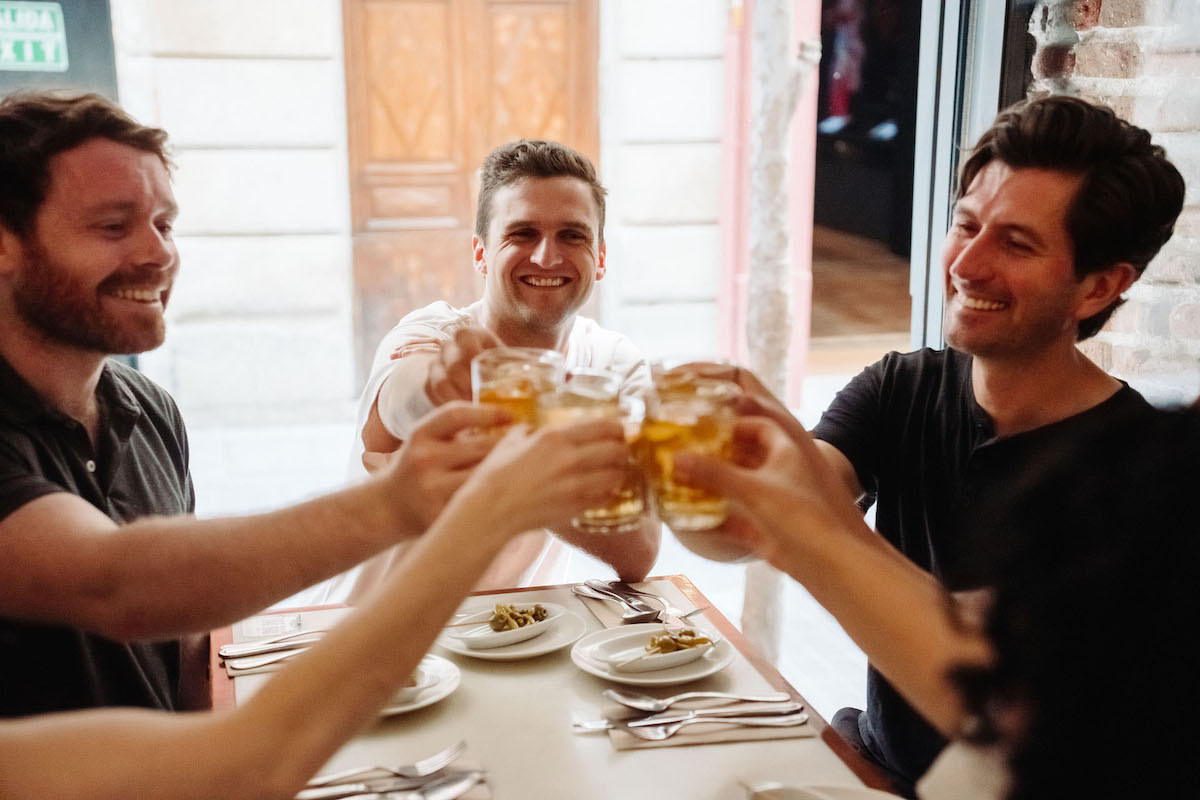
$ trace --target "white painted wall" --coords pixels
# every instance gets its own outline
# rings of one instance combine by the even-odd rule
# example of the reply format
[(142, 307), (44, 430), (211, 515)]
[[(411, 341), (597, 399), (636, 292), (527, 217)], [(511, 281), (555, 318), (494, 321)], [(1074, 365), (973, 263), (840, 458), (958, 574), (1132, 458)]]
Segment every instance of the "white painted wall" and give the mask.
[(724, 38), (728, 11), (727, 0), (602, 0), (600, 8), (600, 97), (601, 173), (610, 193), (607, 231), (609, 274), (600, 286), (603, 323), (629, 334), (649, 355), (716, 353), (717, 341), (717, 296), (720, 248), (718, 221), (720, 183)]

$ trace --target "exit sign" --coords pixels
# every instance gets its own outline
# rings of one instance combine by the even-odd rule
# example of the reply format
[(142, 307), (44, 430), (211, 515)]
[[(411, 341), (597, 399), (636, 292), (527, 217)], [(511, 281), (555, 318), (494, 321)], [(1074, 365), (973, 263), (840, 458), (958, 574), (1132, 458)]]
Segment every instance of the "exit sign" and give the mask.
[(56, 2), (11, 2), (0, 0), (0, 71), (65, 72), (69, 67), (63, 12), (60, 4)]

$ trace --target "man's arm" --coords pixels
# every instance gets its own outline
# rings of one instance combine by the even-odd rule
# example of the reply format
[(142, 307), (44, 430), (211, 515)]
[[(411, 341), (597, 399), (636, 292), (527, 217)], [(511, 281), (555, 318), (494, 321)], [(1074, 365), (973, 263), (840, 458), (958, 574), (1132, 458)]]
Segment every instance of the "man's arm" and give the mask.
[[(619, 428), (590, 422), (572, 430), (511, 434), (462, 489), (371, 605), (356, 612), (235, 710), (218, 713), (169, 714), (145, 710), (106, 709), (37, 716), (0, 723), (0, 796), (10, 800), (29, 798), (221, 798), (225, 800), (293, 797), (342, 743), (367, 725), (387, 698), (410, 674), (478, 575), (511, 535), (596, 503), (619, 483), (624, 455)], [(526, 502), (533, 492), (540, 492), (541, 503)]]
[(379, 478), (292, 507), (252, 516), (199, 520), (189, 517), (149, 517), (119, 526), (80, 497), (59, 491), (30, 501), (0, 521), (4, 558), (0, 559), (0, 615), (72, 625), (117, 639), (163, 638), (231, 623), (322, 579), (345, 570), (399, 540), (420, 534), (493, 445), (492, 437), (459, 435), (463, 430), (488, 427), (503, 418), (503, 412), (457, 404), (428, 419)]

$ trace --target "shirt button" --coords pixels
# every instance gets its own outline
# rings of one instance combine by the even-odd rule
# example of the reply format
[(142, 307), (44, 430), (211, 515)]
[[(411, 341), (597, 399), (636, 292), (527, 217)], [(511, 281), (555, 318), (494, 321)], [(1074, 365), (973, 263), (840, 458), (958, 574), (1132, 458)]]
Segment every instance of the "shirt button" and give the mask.
[(92, 460), (88, 460), (85, 464), (87, 471), (93, 473), (96, 471), (96, 463)]

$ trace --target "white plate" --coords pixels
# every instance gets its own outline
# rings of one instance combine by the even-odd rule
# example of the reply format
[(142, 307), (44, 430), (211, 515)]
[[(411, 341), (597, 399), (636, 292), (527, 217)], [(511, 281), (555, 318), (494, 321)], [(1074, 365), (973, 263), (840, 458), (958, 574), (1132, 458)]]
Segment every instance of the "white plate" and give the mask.
[(380, 716), (393, 716), (425, 707), (445, 698), (457, 688), (461, 679), (461, 671), (454, 663), (440, 656), (428, 654), (423, 657), (417, 670), (418, 686), (401, 688), (380, 712)]
[(464, 646), (473, 650), (480, 650), (512, 645), (547, 633), (566, 610), (561, 605), (550, 603), (517, 603), (512, 605), (520, 610), (531, 609), (536, 605), (541, 605), (547, 613), (546, 618), (538, 622), (510, 630), (492, 631), (488, 622), (494, 613), (494, 608), (484, 609), (462, 618), (459, 622), (476, 622), (476, 625), (454, 627), (447, 630), (447, 636), (457, 640)]
[(486, 649), (473, 649), (465, 646), (461, 640), (453, 637), (446, 630), (439, 636), (435, 643), (452, 652), (476, 658), (501, 661), (526, 659), (552, 652), (572, 644), (587, 630), (586, 622), (573, 612), (564, 610), (553, 626), (543, 634), (533, 638), (505, 646)]
[(751, 796), (757, 800), (899, 800), (900, 796), (866, 787), (817, 785), (784, 787), (759, 790)]
[(616, 672), (646, 672), (677, 667), (702, 658), (706, 652), (714, 647), (715, 643), (664, 653), (646, 654), (646, 647), (654, 634), (637, 631), (631, 631), (626, 636), (613, 638), (595, 646), (591, 652), (596, 659), (607, 664)]
[[(681, 684), (697, 680), (718, 672), (732, 662), (735, 650), (725, 639), (717, 639), (715, 646), (707, 649), (702, 656), (686, 664), (651, 672), (631, 672), (614, 670), (601, 654), (605, 652), (604, 647), (609, 643), (632, 636), (645, 637), (642, 641), (648, 641), (649, 635), (661, 633), (667, 627), (660, 623), (629, 624), (596, 632), (578, 641), (571, 651), (572, 660), (582, 670), (596, 676), (627, 685), (666, 686)], [(717, 638), (708, 631), (696, 626), (697, 632)], [(624, 650), (629, 645), (621, 645)]]

